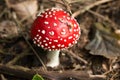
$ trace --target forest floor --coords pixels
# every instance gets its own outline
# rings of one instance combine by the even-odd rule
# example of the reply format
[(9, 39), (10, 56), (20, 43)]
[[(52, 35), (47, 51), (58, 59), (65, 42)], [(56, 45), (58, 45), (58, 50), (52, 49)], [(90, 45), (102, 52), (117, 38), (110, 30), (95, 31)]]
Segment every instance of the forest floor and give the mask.
[[(32, 78), (35, 74), (39, 74), (40, 75), (46, 80), (120, 80), (120, 19), (120, 0), (15, 0), (0, 0), (0, 80), (32, 80)], [(45, 59), (46, 51), (35, 45), (34, 45), (30, 36), (30, 29), (35, 18), (38, 13), (48, 8), (52, 8), (53, 7), (60, 7), (67, 11), (71, 13), (71, 16), (75, 17), (77, 20), (80, 26), (81, 30), (81, 34), (80, 39), (79, 39), (77, 44), (70, 48), (63, 50), (60, 51), (60, 64), (59, 66), (54, 68), (46, 67), (44, 63)]]

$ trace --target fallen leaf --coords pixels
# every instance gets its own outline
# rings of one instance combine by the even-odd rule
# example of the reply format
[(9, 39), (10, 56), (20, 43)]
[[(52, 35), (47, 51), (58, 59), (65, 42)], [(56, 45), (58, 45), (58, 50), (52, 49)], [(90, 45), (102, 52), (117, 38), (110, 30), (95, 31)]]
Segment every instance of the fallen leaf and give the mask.
[[(88, 50), (90, 50), (90, 54), (95, 55), (100, 55), (105, 57), (108, 58), (112, 59), (116, 57), (120, 56), (120, 45), (118, 43), (118, 39), (120, 39), (119, 34), (118, 36), (115, 34), (111, 32), (110, 33), (110, 29), (106, 29), (102, 26), (104, 25), (99, 24), (101, 25), (97, 28), (96, 29), (95, 36), (92, 41), (87, 44), (85, 48)], [(96, 24), (95, 26), (97, 26)]]
[(17, 36), (18, 36), (18, 29), (16, 24), (15, 23), (15, 22), (8, 20), (0, 22), (0, 39), (7, 38), (7, 39), (11, 39)]

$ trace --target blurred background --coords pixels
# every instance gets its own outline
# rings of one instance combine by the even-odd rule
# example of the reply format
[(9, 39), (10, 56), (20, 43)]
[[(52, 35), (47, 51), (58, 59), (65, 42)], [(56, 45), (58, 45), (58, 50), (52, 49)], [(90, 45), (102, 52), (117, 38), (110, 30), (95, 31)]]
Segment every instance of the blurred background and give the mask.
[[(41, 75), (45, 80), (120, 80), (120, 0), (0, 0), (0, 80), (32, 80), (33, 75), (37, 73)], [(60, 55), (60, 64), (59, 66), (55, 68), (51, 68), (44, 66), (45, 60), (46, 51), (41, 48), (39, 48), (35, 45), (33, 43), (30, 36), (30, 29), (33, 23), (37, 16), (37, 14), (39, 14), (48, 8), (52, 8), (53, 7), (57, 7), (61, 8), (69, 13), (73, 17), (75, 17), (79, 24), (81, 29), (81, 34), (80, 39), (79, 39), (77, 44), (70, 48), (65, 50), (61, 50)]]

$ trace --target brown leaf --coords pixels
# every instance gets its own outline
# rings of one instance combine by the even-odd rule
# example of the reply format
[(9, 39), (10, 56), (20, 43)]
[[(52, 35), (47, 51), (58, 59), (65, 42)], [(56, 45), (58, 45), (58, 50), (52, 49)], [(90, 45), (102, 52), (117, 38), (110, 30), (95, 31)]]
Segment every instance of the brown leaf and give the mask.
[(13, 9), (16, 13), (19, 18), (22, 19), (27, 18), (32, 16), (33, 20), (35, 18), (38, 8), (37, 0), (24, 0), (20, 2), (18, 0), (18, 2), (14, 0), (6, 0), (7, 5), (8, 7)]
[[(116, 57), (120, 56), (120, 45), (118, 43), (118, 39), (113, 36), (109, 31), (110, 30), (101, 30), (105, 28), (103, 28), (100, 29), (96, 29), (95, 36), (93, 40), (86, 45), (86, 49), (89, 50), (90, 50), (90, 54), (96, 55), (100, 55), (111, 59)], [(98, 27), (100, 28), (100, 26)], [(106, 31), (108, 32), (105, 32)]]
[(13, 21), (5, 20), (7, 21), (2, 21), (0, 24), (0, 40), (1, 38), (4, 39), (5, 38), (10, 39), (15, 37), (18, 36), (18, 29), (16, 25)]

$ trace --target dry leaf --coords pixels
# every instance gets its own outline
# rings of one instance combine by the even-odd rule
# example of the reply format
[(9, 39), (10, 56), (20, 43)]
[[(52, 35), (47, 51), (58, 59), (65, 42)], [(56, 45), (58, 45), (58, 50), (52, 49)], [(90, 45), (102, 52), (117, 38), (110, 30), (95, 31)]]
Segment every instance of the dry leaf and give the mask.
[(1, 39), (5, 38), (10, 39), (14, 37), (18, 36), (18, 30), (16, 24), (12, 21), (6, 20), (8, 21), (2, 21), (0, 24), (0, 39), (3, 38)]
[(111, 59), (116, 57), (120, 56), (120, 45), (118, 43), (118, 39), (120, 39), (120, 38), (118, 35), (116, 38), (115, 34), (114, 34), (108, 31), (110, 30), (108, 29), (105, 30), (103, 27), (99, 26), (99, 30), (97, 27), (95, 34), (95, 36), (93, 40), (87, 44), (86, 49), (91, 51), (89, 52), (94, 55), (100, 55)]
[[(11, 0), (6, 0), (7, 6), (13, 9), (13, 11), (14, 9), (16, 13), (20, 19), (28, 18), (28, 17), (32, 16), (33, 20), (34, 19), (37, 12), (38, 8), (37, 0), (23, 0), (22, 2), (18, 2)], [(17, 3), (14, 3), (15, 2)]]

